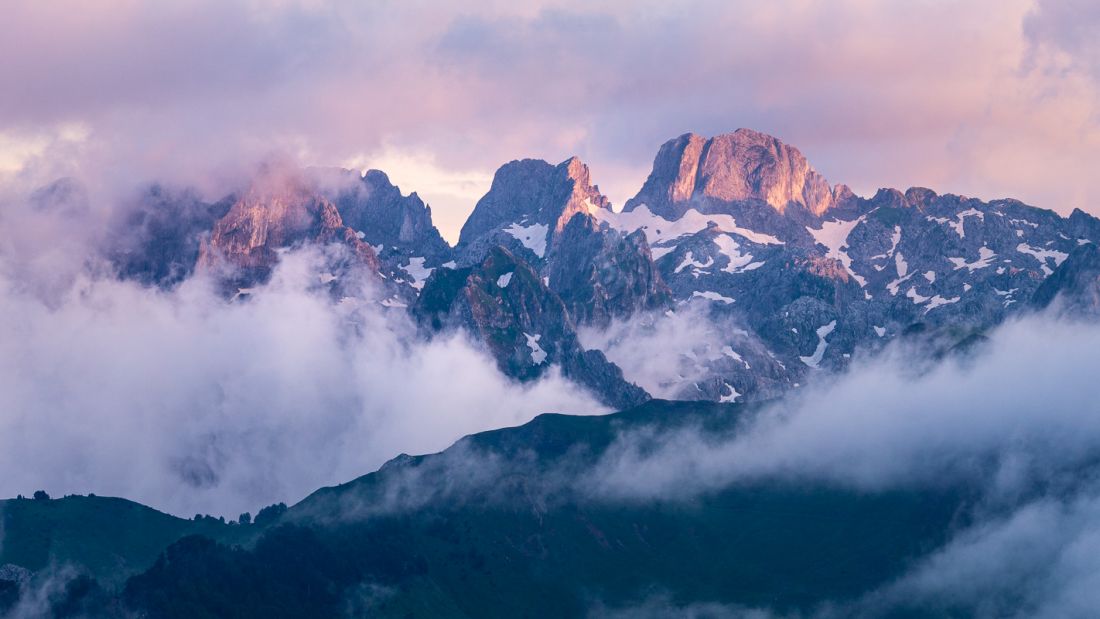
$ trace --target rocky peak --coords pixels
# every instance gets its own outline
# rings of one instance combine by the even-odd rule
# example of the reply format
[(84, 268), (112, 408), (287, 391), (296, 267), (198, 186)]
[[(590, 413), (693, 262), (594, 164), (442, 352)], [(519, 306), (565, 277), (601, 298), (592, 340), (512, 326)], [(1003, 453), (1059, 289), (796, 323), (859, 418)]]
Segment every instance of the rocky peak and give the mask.
[(654, 160), (653, 169), (640, 192), (624, 206), (627, 211), (646, 204), (652, 212), (668, 219), (677, 219), (699, 199), (722, 203), (756, 200), (766, 203), (781, 214), (793, 206), (801, 207), (817, 217), (837, 204), (852, 197), (850, 190), (842, 184), (832, 188), (825, 179), (811, 167), (801, 152), (771, 136), (747, 129), (738, 130), (708, 139), (693, 133), (685, 134), (663, 144)]
[(664, 308), (671, 303), (671, 292), (662, 280), (643, 232), (622, 233), (581, 214), (576, 214), (562, 231), (548, 259), (545, 270), (550, 288), (562, 298), (577, 324), (607, 327), (613, 318), (627, 318), (637, 312)]
[[(511, 228), (528, 230), (537, 226), (537, 232), (544, 238), (534, 239), (531, 244), (545, 248), (577, 213), (590, 213), (599, 209), (610, 209), (610, 203), (591, 182), (589, 168), (575, 156), (555, 166), (541, 160), (529, 159), (513, 161), (504, 165), (496, 172), (489, 192), (479, 201), (461, 231), (459, 246), (467, 247), (491, 232)], [(540, 258), (543, 252), (536, 251)]]
[(201, 245), (198, 262), (200, 267), (222, 269), (227, 268), (236, 272), (230, 280), (246, 286), (265, 279), (278, 259), (276, 250), (309, 242), (329, 243), (340, 242), (347, 244), (354, 253), (373, 270), (378, 270), (377, 258), (369, 246), (360, 239), (356, 233), (345, 225), (335, 204), (322, 195), (316, 183), (300, 170), (288, 165), (266, 164), (261, 167), (249, 186), (214, 225), (209, 237)]
[(573, 321), (564, 302), (551, 290), (533, 267), (504, 248), (498, 246), (490, 249), (479, 264), (463, 269), (440, 268), (431, 274), (422, 292), (411, 309), (411, 313), (421, 327), (430, 333), (461, 328), (474, 335), (495, 358), (502, 372), (520, 380), (531, 380), (544, 375), (551, 365), (558, 365), (564, 375), (591, 391), (605, 403), (616, 408), (633, 406), (649, 399), (644, 390), (624, 379), (621, 369), (609, 362), (600, 351), (583, 349), (578, 339)]
[(451, 248), (442, 238), (432, 221), (431, 210), (415, 192), (405, 196), (383, 171), (371, 169), (360, 175), (356, 170), (314, 170), (314, 176), (321, 179), (324, 195), (334, 202), (345, 224), (363, 235), (364, 240), (374, 246), (406, 255), (426, 257), (432, 263), (446, 260)]

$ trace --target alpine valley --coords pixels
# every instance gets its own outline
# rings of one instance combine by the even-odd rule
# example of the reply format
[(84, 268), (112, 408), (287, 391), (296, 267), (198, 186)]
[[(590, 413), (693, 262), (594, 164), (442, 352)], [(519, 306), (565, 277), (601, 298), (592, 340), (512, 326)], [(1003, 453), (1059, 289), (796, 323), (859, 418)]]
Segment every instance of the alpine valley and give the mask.
[[(1021, 514), (1019, 510), (1048, 495), (1089, 497), (1100, 453), (1091, 447), (1038, 467), (1020, 454), (1049, 453), (1018, 419), (990, 450), (955, 454), (951, 429), (929, 435), (927, 457), (936, 479), (889, 481), (838, 471), (840, 456), (782, 433), (813, 415), (818, 394), (855, 398), (848, 375), (901, 364), (915, 388), (889, 391), (892, 403), (943, 389), (944, 367), (961, 375), (984, 363), (1002, 331), (1019, 332), (1032, 319), (1090, 324), (1100, 317), (1100, 220), (1078, 209), (1065, 216), (1011, 199), (981, 200), (922, 188), (882, 189), (866, 198), (823, 178), (796, 148), (751, 129), (709, 137), (688, 133), (661, 144), (642, 188), (619, 209), (611, 205), (583, 161), (513, 160), (500, 167), (451, 246), (433, 224), (432, 211), (416, 193), (403, 193), (382, 171), (308, 168), (271, 160), (228, 196), (209, 202), (193, 188), (149, 184), (121, 211), (100, 257), (114, 278), (168, 293), (195, 277), (210, 278), (224, 304), (252, 304), (289, 253), (311, 247), (325, 257), (314, 285), (331, 303), (359, 302), (410, 323), (410, 339), (428, 342), (462, 333), (488, 354), (508, 380), (527, 385), (556, 373), (615, 413), (583, 416), (552, 410), (521, 426), (470, 434), (439, 454), (395, 457), (379, 469), (337, 486), (321, 488), (297, 504), (268, 506), (254, 518), (175, 517), (121, 498), (86, 496), (18, 498), (0, 502), (0, 610), (13, 616), (202, 618), (207, 617), (565, 617), (1028, 616), (1039, 609), (1027, 594), (985, 590), (981, 600), (939, 594), (920, 570)], [(40, 210), (79, 213), (88, 200), (81, 184), (66, 177), (38, 190), (32, 198)], [(856, 400), (845, 410), (873, 431), (880, 402)], [(799, 436), (829, 435), (828, 413), (820, 423)], [(748, 461), (750, 473), (723, 476)]]

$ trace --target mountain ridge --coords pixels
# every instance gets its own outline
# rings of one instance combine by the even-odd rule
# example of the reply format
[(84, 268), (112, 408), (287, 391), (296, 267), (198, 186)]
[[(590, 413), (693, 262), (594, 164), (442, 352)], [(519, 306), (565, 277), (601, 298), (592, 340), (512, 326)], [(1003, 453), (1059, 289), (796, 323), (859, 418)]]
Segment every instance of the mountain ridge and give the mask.
[[(1068, 218), (1009, 199), (984, 201), (923, 188), (881, 189), (868, 199), (854, 195), (842, 184), (830, 185), (798, 150), (769, 135), (742, 129), (710, 138), (688, 133), (662, 144), (643, 188), (617, 213), (593, 182), (589, 168), (576, 156), (555, 164), (533, 159), (514, 160), (500, 167), (488, 192), (476, 204), (455, 247), (446, 244), (431, 221), (431, 210), (414, 191), (405, 196), (381, 171), (358, 172), (330, 169), (260, 171), (259, 175), (299, 177), (301, 204), (255, 201), (246, 210), (237, 197), (209, 206), (185, 195), (160, 197), (151, 204), (180, 215), (181, 232), (162, 232), (164, 218), (140, 221), (162, 222), (143, 248), (131, 246), (114, 258), (120, 274), (144, 282), (175, 282), (210, 261), (212, 247), (240, 235), (237, 266), (257, 271), (229, 284), (228, 296), (254, 288), (277, 261), (277, 250), (302, 243), (336, 241), (351, 250), (351, 259), (377, 275), (380, 302), (390, 310), (414, 307), (429, 279), (447, 269), (476, 268), (500, 246), (539, 277), (562, 304), (577, 333), (608, 329), (623, 322), (641, 321), (641, 333), (656, 333), (667, 312), (698, 312), (708, 320), (737, 325), (692, 350), (674, 350), (677, 371), (660, 379), (663, 395), (707, 400), (768, 398), (804, 384), (819, 372), (842, 371), (856, 355), (870, 354), (914, 327), (934, 333), (987, 330), (1019, 311), (1079, 244), (1100, 242), (1100, 220), (1077, 209)], [(527, 358), (531, 347), (518, 338), (507, 351), (475, 335), (516, 378), (522, 374), (510, 360)], [(341, 263), (323, 274), (337, 297), (350, 265)], [(600, 351), (615, 365), (632, 363), (612, 337)], [(475, 318), (461, 326), (474, 334), (496, 332)], [(253, 244), (252, 233), (262, 229), (278, 233), (268, 242)], [(488, 300), (504, 305), (503, 289), (490, 287)], [(318, 222), (300, 232), (291, 224), (299, 220)], [(563, 344), (542, 340), (544, 351)], [(597, 393), (607, 403), (618, 396)]]

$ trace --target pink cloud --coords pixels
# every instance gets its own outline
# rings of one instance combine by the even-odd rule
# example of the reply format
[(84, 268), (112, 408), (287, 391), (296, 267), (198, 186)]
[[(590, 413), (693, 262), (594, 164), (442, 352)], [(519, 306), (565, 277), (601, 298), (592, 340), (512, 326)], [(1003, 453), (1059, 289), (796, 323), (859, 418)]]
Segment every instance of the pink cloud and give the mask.
[[(83, 150), (59, 154), (81, 173), (133, 182), (154, 177), (196, 182), (280, 150), (317, 165), (403, 156), (431, 159), (439, 168), (485, 175), (512, 158), (535, 156), (557, 161), (575, 153), (590, 162), (598, 182), (620, 203), (640, 185), (659, 143), (686, 130), (712, 134), (746, 126), (772, 133), (801, 148), (828, 178), (868, 192), (880, 186), (924, 185), (986, 198), (1010, 196), (1065, 212), (1075, 206), (1100, 208), (1088, 171), (1100, 154), (1096, 45), (1083, 33), (1094, 31), (1098, 19), (1088, 3), (1014, 0), (943, 4), (849, 0), (821, 5), (790, 1), (761, 5), (702, 1), (667, 4), (563, 1), (450, 5), (299, 2), (155, 3), (119, 2), (92, 10), (38, 3), (10, 9), (0, 29), (0, 81), (12, 95), (0, 100), (0, 132), (49, 133), (62, 123), (80, 122), (91, 130)], [(473, 205), (456, 196), (420, 192), (455, 222)], [(406, 191), (422, 189), (403, 179)]]

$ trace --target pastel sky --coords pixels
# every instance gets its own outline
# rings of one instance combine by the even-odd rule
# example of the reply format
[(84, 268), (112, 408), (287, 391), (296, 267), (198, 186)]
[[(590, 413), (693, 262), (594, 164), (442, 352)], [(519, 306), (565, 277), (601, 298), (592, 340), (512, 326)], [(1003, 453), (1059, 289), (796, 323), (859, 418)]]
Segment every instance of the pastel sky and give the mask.
[(375, 167), (385, 170), (406, 192), (416, 190), (432, 205), (438, 223), (451, 240), (500, 163), (532, 156), (558, 162), (575, 153), (588, 162), (601, 189), (619, 206), (639, 188), (660, 142), (690, 130), (708, 135), (750, 126), (799, 147), (825, 176), (867, 195), (879, 187), (920, 185), (984, 198), (1013, 197), (1064, 213), (1077, 206), (1100, 215), (1100, 193), (1094, 178), (1100, 154), (1100, 7), (1094, 0), (897, 0), (766, 1), (482, 0), (476, 2), (252, 0), (42, 2), (17, 0), (6, 5), (0, 27), (0, 181), (30, 184), (68, 173), (111, 188), (157, 179), (211, 188), (271, 153), (289, 153), (306, 164)]

